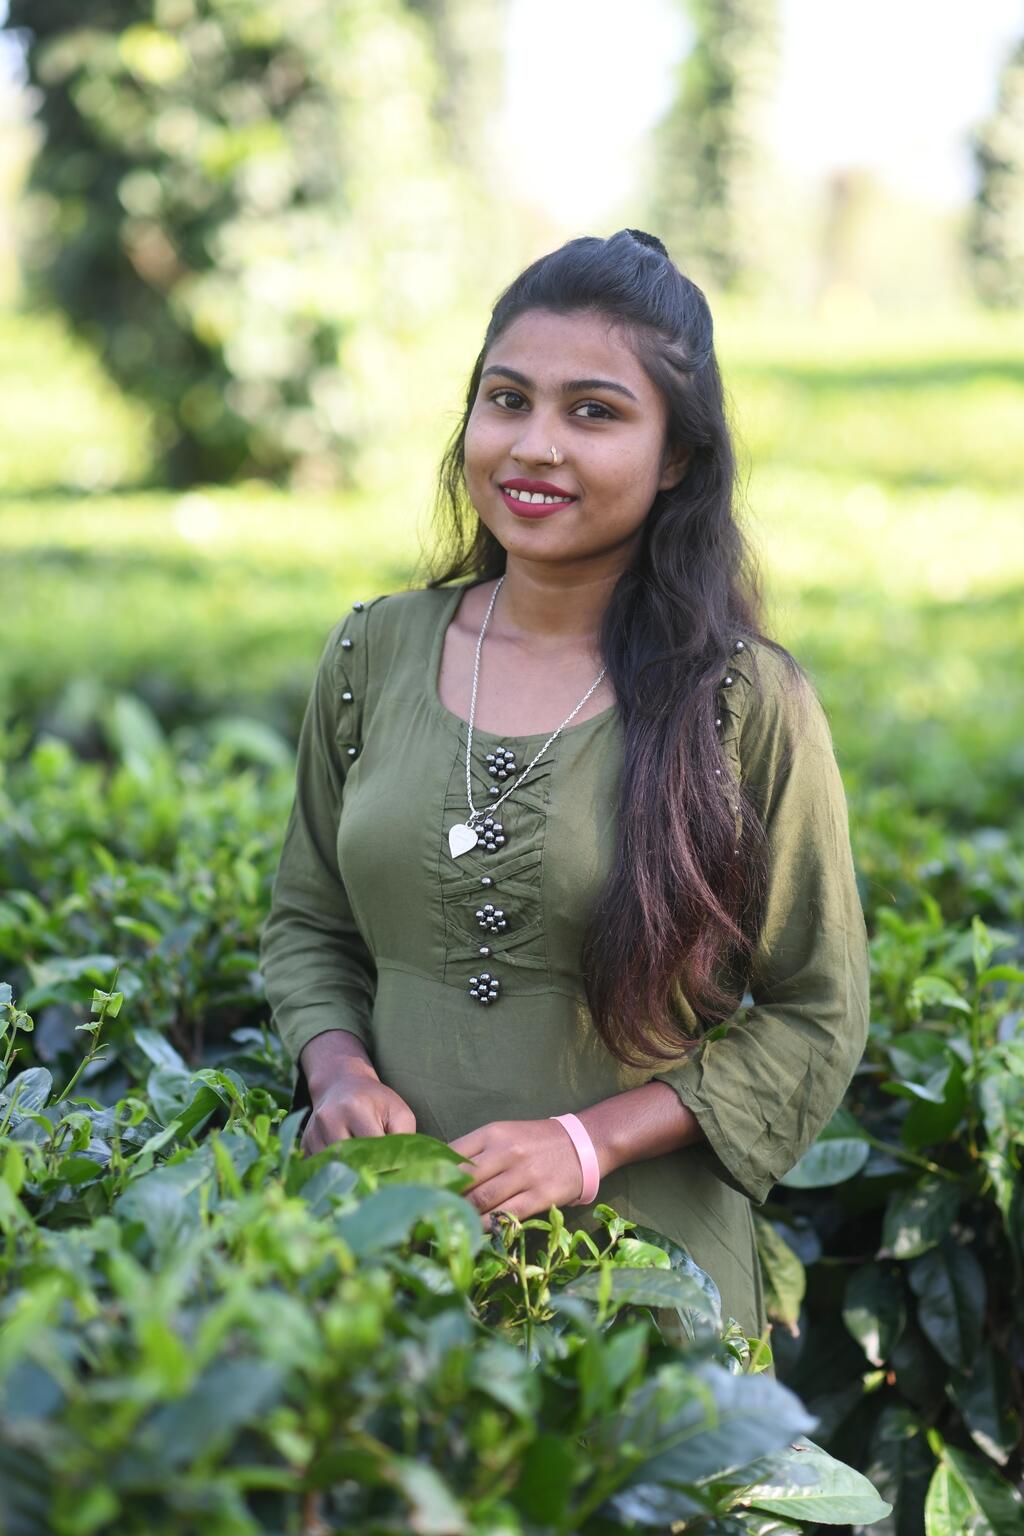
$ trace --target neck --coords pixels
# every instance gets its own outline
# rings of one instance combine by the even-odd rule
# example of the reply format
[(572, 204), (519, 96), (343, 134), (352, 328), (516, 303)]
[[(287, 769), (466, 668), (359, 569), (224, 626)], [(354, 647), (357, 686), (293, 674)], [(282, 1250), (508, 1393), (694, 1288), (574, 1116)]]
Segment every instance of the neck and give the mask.
[(535, 650), (561, 650), (568, 646), (597, 645), (604, 613), (620, 573), (589, 574), (567, 579), (564, 573), (542, 569), (525, 571), (510, 561), (495, 602), (488, 633)]

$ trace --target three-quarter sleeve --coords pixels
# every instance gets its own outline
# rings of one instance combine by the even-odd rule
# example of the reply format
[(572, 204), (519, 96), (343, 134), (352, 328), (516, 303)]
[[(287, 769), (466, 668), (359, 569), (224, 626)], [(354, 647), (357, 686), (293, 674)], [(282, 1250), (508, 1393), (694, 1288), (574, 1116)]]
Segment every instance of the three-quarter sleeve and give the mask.
[(294, 1103), (310, 1102), (299, 1055), (308, 1041), (326, 1030), (343, 1029), (359, 1037), (372, 1054), (371, 1017), (376, 980), (374, 960), (355, 922), (337, 857), (337, 833), (348, 766), (347, 743), (339, 738), (350, 734), (356, 717), (339, 719), (339, 700), (353, 697), (348, 649), (354, 642), (345, 636), (353, 617), (349, 615), (331, 630), (321, 654), (298, 740), (294, 798), (272, 887), (269, 911), (260, 938), (260, 965), (273, 1024), (300, 1074)]
[(745, 704), (727, 704), (741, 779), (757, 806), (765, 826), (769, 875), (762, 926), (750, 965), (748, 989), (754, 1005), (730, 1018), (724, 1034), (703, 1041), (681, 1065), (653, 1075), (671, 1085), (699, 1122), (722, 1178), (759, 1205), (814, 1141), (839, 1106), (864, 1051), (869, 1026), (869, 964), (866, 928), (856, 880), (848, 826), (848, 807), (825, 712), (809, 680), (801, 678), (797, 693), (788, 692), (780, 661), (761, 646), (758, 667), (763, 693), (751, 689), (748, 661), (734, 669)]

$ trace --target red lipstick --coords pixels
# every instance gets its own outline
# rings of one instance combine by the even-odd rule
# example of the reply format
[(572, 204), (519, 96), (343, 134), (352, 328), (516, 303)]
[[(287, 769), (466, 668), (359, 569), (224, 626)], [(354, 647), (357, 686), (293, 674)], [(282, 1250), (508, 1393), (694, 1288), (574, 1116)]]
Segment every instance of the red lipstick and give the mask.
[[(516, 477), (501, 484), (500, 488), (506, 505), (520, 517), (535, 518), (551, 515), (578, 498), (563, 488), (545, 481)], [(509, 489), (520, 490), (524, 492), (561, 497), (560, 501), (548, 504), (527, 502), (516, 498), (508, 494)]]

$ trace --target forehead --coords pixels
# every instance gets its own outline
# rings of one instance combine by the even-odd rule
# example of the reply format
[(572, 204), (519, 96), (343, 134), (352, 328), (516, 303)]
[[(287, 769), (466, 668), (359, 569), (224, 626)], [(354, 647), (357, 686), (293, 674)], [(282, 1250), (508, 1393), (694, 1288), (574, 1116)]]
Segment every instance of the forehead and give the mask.
[(540, 389), (557, 389), (569, 375), (601, 375), (627, 384), (640, 397), (654, 395), (654, 388), (631, 347), (624, 332), (605, 315), (585, 312), (563, 315), (541, 310), (530, 310), (517, 317), (487, 351), (483, 366), (507, 363), (535, 380)]

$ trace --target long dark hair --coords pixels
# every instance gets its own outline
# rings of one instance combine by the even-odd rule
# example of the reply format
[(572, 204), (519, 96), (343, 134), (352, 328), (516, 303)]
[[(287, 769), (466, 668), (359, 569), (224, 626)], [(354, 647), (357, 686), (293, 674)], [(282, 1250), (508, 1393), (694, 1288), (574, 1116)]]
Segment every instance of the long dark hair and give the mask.
[[(648, 512), (636, 561), (618, 578), (601, 621), (600, 648), (616, 693), (624, 740), (613, 868), (590, 919), (581, 955), (587, 1000), (595, 1027), (612, 1054), (629, 1066), (670, 1060), (738, 1007), (762, 915), (767, 869), (765, 831), (757, 808), (732, 773), (716, 728), (716, 696), (738, 640), (761, 643), (785, 659), (787, 676), (798, 688), (807, 675), (788, 651), (761, 631), (762, 579), (734, 516), (737, 469), (714, 349), (712, 317), (704, 293), (675, 266), (661, 242), (642, 231), (622, 230), (608, 238), (578, 237), (532, 263), (499, 295), (467, 388), (465, 413), (441, 460), (434, 511), (435, 540), (424, 585), (432, 589), (463, 575), (483, 582), (505, 572), (507, 554), (469, 502), (464, 473), (464, 441), (486, 354), (510, 323), (527, 310), (599, 313), (616, 322), (668, 406), (664, 462), (676, 447), (690, 449), (686, 471), (677, 486), (657, 493)], [(739, 845), (730, 801), (737, 805), (742, 824)]]

